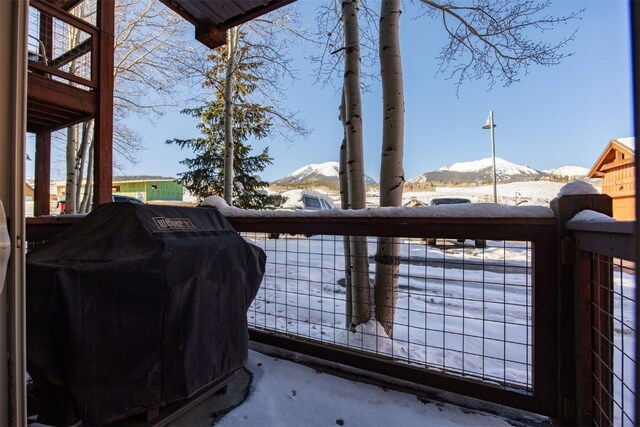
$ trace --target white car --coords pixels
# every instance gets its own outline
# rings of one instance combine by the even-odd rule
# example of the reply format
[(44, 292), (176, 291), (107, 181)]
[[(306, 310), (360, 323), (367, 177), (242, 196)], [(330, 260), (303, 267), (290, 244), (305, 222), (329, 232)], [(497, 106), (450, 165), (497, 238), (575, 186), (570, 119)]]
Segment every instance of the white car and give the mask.
[[(332, 200), (326, 195), (316, 192), (308, 190), (291, 190), (281, 194), (283, 201), (277, 210), (325, 210), (336, 209), (336, 207)], [(280, 233), (270, 233), (269, 237), (273, 239), (277, 239), (280, 237)], [(306, 237), (311, 237), (311, 235), (307, 235)]]
[(281, 194), (283, 201), (278, 209), (293, 210), (322, 210), (335, 209), (336, 207), (332, 200), (326, 195), (314, 191), (306, 190), (291, 190)]

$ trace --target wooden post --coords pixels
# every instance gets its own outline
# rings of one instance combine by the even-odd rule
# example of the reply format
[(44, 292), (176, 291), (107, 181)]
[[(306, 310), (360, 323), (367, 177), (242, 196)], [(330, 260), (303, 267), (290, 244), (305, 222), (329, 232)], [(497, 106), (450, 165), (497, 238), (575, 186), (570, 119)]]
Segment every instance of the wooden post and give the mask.
[(95, 119), (94, 164), (94, 205), (110, 202), (112, 197), (113, 157), (113, 96), (114, 74), (114, 0), (98, 0), (98, 13), (99, 39), (97, 57), (99, 62), (98, 71), (98, 107)]
[[(559, 242), (558, 301), (559, 367), (558, 420), (561, 425), (582, 425), (581, 421), (590, 417), (591, 405), (591, 378), (592, 366), (590, 334), (591, 326), (591, 313), (589, 279), (581, 279), (582, 271), (586, 268), (580, 254), (577, 255), (570, 231), (566, 227), (566, 223), (578, 213), (584, 210), (591, 210), (612, 216), (612, 202), (610, 196), (598, 194), (586, 194), (584, 195), (567, 195), (552, 200), (550, 204), (557, 218)], [(588, 393), (589, 399), (585, 401)]]
[(35, 172), (34, 216), (50, 215), (50, 170), (51, 148), (51, 134), (50, 132), (36, 134)]

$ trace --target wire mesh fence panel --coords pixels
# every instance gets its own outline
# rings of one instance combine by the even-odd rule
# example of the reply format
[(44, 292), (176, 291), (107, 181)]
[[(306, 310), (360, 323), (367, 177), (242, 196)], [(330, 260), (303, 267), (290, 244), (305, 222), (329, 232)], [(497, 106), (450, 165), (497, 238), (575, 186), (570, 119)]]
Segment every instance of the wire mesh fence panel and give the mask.
[[(533, 335), (532, 310), (532, 245), (528, 242), (504, 241), (477, 242), (442, 238), (435, 242), (414, 238), (396, 238), (399, 254), (396, 260), (397, 268), (387, 270), (398, 279), (394, 283), (397, 291), (391, 339), (380, 324), (374, 320), (349, 328), (348, 315), (360, 309), (357, 304), (365, 304), (374, 318), (374, 290), (377, 237), (366, 238), (366, 253), (360, 261), (345, 257), (343, 236), (298, 236), (280, 235), (278, 239), (269, 238), (269, 234), (245, 233), (250, 239), (267, 253), (266, 272), (260, 290), (248, 313), (249, 325), (254, 328), (316, 341), (324, 344), (345, 347), (399, 363), (407, 364), (529, 392), (533, 389), (532, 362)], [(349, 287), (348, 283), (354, 276), (346, 273), (346, 265), (363, 265), (369, 276), (369, 288), (359, 293), (355, 282)], [(368, 301), (352, 301), (358, 295)], [(348, 291), (353, 298), (349, 304)]]
[[(48, 11), (30, 5), (29, 12), (29, 31), (27, 44), (30, 68), (32, 72), (44, 73), (51, 79), (76, 86), (85, 89), (89, 88), (83, 82), (89, 83), (97, 77), (92, 74), (92, 52), (93, 34), (82, 25), (83, 29), (73, 24), (74, 19), (79, 19), (83, 22), (89, 22), (95, 19), (96, 13), (95, 6), (86, 8), (83, 1), (82, 7), (77, 7), (72, 11), (73, 15), (68, 22)], [(87, 2), (87, 6), (91, 6), (91, 2)], [(46, 68), (38, 67), (39, 64)]]
[(591, 253), (590, 257), (591, 287), (591, 308), (592, 324), (591, 333), (593, 370), (592, 374), (593, 424), (599, 426), (636, 426), (635, 402), (636, 398), (635, 375), (637, 364), (635, 351), (636, 345), (636, 324), (635, 319), (637, 307), (635, 286), (636, 278), (635, 263)]

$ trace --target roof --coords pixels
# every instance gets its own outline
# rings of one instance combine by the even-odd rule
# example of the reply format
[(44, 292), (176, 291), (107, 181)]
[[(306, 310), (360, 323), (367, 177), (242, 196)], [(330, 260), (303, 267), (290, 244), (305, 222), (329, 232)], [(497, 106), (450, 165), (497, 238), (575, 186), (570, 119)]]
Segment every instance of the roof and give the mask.
[(278, 8), (291, 3), (296, 0), (159, 0), (180, 15), (194, 26), (196, 39), (210, 48), (216, 48), (226, 43), (226, 30), (258, 17)]
[(619, 144), (623, 145), (632, 150), (635, 151), (635, 137), (628, 137), (626, 138), (620, 138), (613, 140), (615, 141)]
[[(633, 165), (633, 161), (635, 154), (635, 137), (628, 137), (626, 138), (620, 138), (611, 140), (588, 173), (588, 177), (593, 178), (602, 177), (604, 170), (608, 169), (613, 162), (616, 162), (616, 165), (629, 164)], [(617, 160), (616, 152), (621, 153), (625, 159), (622, 162)]]

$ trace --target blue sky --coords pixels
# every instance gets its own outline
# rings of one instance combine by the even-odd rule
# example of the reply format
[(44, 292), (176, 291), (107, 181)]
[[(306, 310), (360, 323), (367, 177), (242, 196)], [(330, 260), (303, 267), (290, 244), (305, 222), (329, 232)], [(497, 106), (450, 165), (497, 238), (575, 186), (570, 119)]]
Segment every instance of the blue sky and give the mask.
[[(404, 73), (405, 103), (405, 175), (407, 179), (455, 162), (476, 160), (491, 156), (490, 132), (481, 129), (491, 108), (495, 116), (496, 156), (541, 170), (567, 165), (591, 167), (610, 139), (633, 135), (632, 110), (630, 27), (628, 5), (625, 0), (577, 1), (555, 1), (551, 13), (562, 14), (585, 7), (582, 19), (569, 25), (579, 27), (575, 40), (568, 49), (573, 55), (555, 67), (532, 67), (521, 81), (505, 88), (498, 84), (489, 91), (487, 81), (465, 82), (457, 96), (454, 82), (437, 73), (438, 62), (435, 58), (444, 41), (444, 32), (439, 23), (427, 17), (417, 18), (417, 6), (405, 1), (401, 22), (401, 39)], [(286, 85), (289, 108), (297, 112), (312, 131), (308, 138), (288, 144), (277, 135), (253, 143), (255, 150), (268, 146), (274, 161), (261, 175), (266, 180), (277, 179), (307, 164), (337, 160), (342, 130), (337, 119), (339, 96), (335, 90), (314, 85), (306, 47), (293, 54), (298, 80)], [(148, 119), (133, 118), (128, 122), (144, 133), (146, 146), (139, 164), (128, 168), (126, 173), (174, 176), (186, 169), (178, 162), (190, 154), (176, 147), (163, 144), (166, 139), (198, 136), (194, 120), (180, 114), (177, 107), (152, 124)], [(379, 175), (382, 115), (379, 82), (373, 81), (371, 92), (363, 94), (365, 157), (365, 172), (377, 180)], [(307, 24), (312, 27), (318, 0), (300, 0), (294, 4)], [(566, 27), (548, 36), (553, 39), (570, 30)]]

